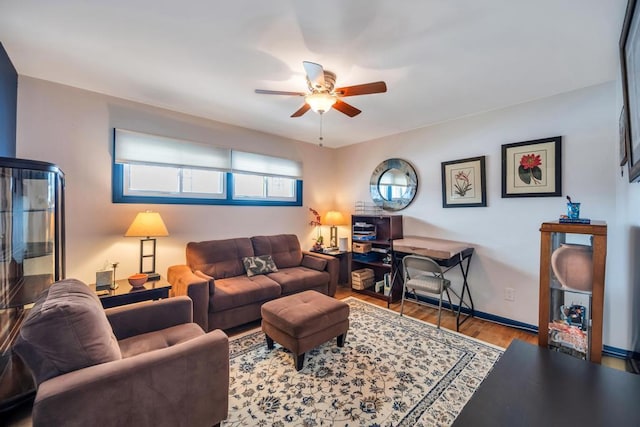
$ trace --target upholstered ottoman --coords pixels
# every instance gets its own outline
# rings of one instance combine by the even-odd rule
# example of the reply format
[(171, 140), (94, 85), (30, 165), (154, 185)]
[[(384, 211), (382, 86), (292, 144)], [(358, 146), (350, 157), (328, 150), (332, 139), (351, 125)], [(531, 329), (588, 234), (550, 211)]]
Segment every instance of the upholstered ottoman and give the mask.
[(301, 370), (303, 366), (306, 352), (337, 336), (337, 346), (342, 348), (349, 325), (349, 308), (348, 304), (313, 290), (309, 290), (267, 302), (261, 306), (262, 324), (262, 330), (265, 334), (268, 348), (272, 350), (275, 341), (293, 353), (296, 369)]

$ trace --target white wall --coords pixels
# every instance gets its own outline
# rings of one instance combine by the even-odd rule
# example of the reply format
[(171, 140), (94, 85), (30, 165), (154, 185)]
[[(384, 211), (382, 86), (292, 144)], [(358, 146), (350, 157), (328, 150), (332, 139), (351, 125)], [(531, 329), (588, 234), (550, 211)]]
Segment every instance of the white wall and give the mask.
[[(624, 231), (626, 226), (615, 212), (618, 199), (616, 184), (621, 180), (618, 165), (618, 117), (615, 84), (609, 83), (500, 110), (485, 113), (337, 150), (341, 188), (337, 195), (337, 205), (353, 212), (353, 200), (369, 200), (368, 187), (371, 171), (384, 159), (394, 157), (406, 159), (414, 165), (418, 175), (418, 193), (413, 203), (403, 211), (405, 235), (421, 235), (470, 242), (477, 248), (471, 263), (469, 282), (476, 308), (481, 311), (534, 325), (538, 323), (540, 223), (555, 219), (566, 210), (565, 194), (582, 203), (580, 216), (607, 221), (609, 227), (606, 283), (604, 343), (619, 348), (630, 349), (630, 328), (628, 280), (623, 272), (627, 265)], [(562, 165), (563, 197), (501, 198), (501, 145), (562, 135)], [(486, 155), (487, 198), (488, 206), (476, 208), (442, 208), (441, 162)], [(515, 302), (504, 301), (504, 287), (515, 288)], [(459, 288), (461, 276), (457, 270), (451, 277)]]
[[(119, 261), (118, 278), (125, 277), (138, 270), (138, 239), (121, 237), (137, 212), (150, 208), (162, 213), (171, 235), (158, 241), (158, 271), (164, 273), (169, 265), (184, 262), (184, 246), (187, 241), (288, 232), (296, 233), (307, 247), (315, 233), (309, 225), (308, 206), (324, 211), (335, 208), (352, 213), (355, 200), (369, 201), (368, 185), (371, 172), (384, 158), (399, 157), (410, 161), (418, 171), (419, 187), (415, 201), (403, 211), (405, 235), (424, 235), (474, 243), (476, 250), (471, 267), (470, 284), (477, 310), (531, 324), (537, 324), (538, 303), (539, 223), (556, 218), (565, 211), (565, 198), (501, 199), (501, 145), (559, 135), (563, 137), (563, 193), (582, 203), (582, 216), (608, 221), (609, 228), (604, 336), (604, 344), (628, 350), (640, 344), (634, 337), (640, 318), (635, 307), (640, 305), (640, 272), (636, 272), (634, 256), (640, 252), (640, 186), (628, 184), (617, 165), (619, 97), (614, 82), (335, 150), (310, 145), (31, 78), (19, 76), (17, 156), (57, 163), (67, 175), (67, 274), (91, 283), (105, 259)], [(293, 208), (111, 204), (111, 131), (114, 126), (298, 159), (304, 162), (304, 207)], [(488, 208), (441, 208), (441, 162), (486, 155)], [(505, 302), (502, 295), (506, 286), (515, 288), (515, 302)], [(457, 272), (450, 276), (459, 285), (461, 276)], [(341, 227), (340, 236), (348, 234), (348, 227)]]
[[(148, 209), (160, 212), (170, 233), (169, 237), (158, 239), (156, 271), (164, 275), (169, 265), (183, 263), (186, 242), (193, 241), (281, 233), (298, 234), (304, 249), (311, 247), (314, 229), (307, 224), (312, 218), (308, 210), (309, 205), (322, 212), (332, 209), (331, 175), (327, 174), (333, 154), (332, 150), (177, 113), (32, 78), (20, 76), (18, 94), (17, 157), (56, 163), (66, 173), (67, 277), (74, 277), (89, 283), (95, 281), (95, 272), (102, 267), (105, 260), (118, 261), (117, 278), (124, 278), (138, 271), (139, 253), (139, 239), (122, 237), (136, 213)], [(304, 207), (257, 207), (113, 204), (111, 200), (112, 130), (117, 127), (301, 160), (304, 172)]]

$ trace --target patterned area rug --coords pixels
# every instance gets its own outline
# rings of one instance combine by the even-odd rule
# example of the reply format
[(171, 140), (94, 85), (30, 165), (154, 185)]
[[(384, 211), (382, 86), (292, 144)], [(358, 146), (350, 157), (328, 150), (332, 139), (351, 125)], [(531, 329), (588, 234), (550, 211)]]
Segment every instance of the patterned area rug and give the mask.
[(504, 351), (491, 345), (432, 325), (349, 297), (345, 300), (350, 306), (350, 327), (344, 348), (338, 348), (335, 339), (307, 353), (303, 370), (296, 371), (291, 353), (277, 344), (273, 350), (268, 351), (263, 333), (258, 330), (230, 340), (230, 391), (229, 416), (223, 426), (357, 426), (449, 426)]

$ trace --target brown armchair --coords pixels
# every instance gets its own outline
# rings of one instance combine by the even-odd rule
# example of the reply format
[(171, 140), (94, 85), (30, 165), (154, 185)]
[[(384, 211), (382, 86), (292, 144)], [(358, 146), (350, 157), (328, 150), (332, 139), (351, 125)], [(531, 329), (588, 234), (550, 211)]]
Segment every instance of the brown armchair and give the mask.
[(220, 329), (206, 333), (192, 321), (192, 303), (188, 297), (179, 297), (103, 310), (96, 295), (82, 282), (71, 279), (54, 283), (50, 289), (41, 295), (25, 320), (14, 348), (31, 370), (38, 387), (33, 409), (33, 426), (106, 426), (129, 425), (178, 426), (210, 426), (219, 423), (228, 416), (229, 350), (227, 337)]

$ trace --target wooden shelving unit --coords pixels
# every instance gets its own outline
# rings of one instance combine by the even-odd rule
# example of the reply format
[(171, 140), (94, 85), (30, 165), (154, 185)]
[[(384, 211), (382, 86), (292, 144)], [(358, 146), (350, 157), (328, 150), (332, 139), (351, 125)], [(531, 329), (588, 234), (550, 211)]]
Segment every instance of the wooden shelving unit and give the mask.
[[(384, 292), (375, 291), (375, 286), (362, 290), (353, 291), (365, 294), (387, 301), (387, 305), (400, 299), (402, 289), (401, 278), (394, 270), (392, 259), (392, 240), (403, 238), (403, 222), (402, 215), (353, 215), (351, 223), (352, 229), (352, 243), (371, 243), (372, 250), (366, 254), (352, 252), (351, 271), (366, 268), (373, 269), (375, 282), (383, 280), (386, 272), (392, 280), (390, 292), (387, 296)], [(360, 232), (366, 229), (371, 229), (375, 233), (367, 236), (376, 238), (362, 238), (368, 234)], [(372, 227), (364, 227), (357, 224), (368, 224)]]
[[(566, 224), (555, 221), (542, 223), (541, 228), (539, 326), (538, 340), (539, 345), (589, 360), (600, 364), (602, 353), (602, 332), (605, 268), (606, 263), (607, 225), (602, 221), (591, 221), (591, 224)], [(592, 274), (592, 287), (587, 290), (575, 289), (563, 286), (553, 269), (551, 260), (554, 252), (566, 243), (575, 243), (591, 246)], [(580, 322), (567, 321), (567, 312), (582, 312), (582, 306), (586, 310)], [(574, 339), (585, 339), (576, 346)], [(573, 338), (565, 340), (564, 336)]]

